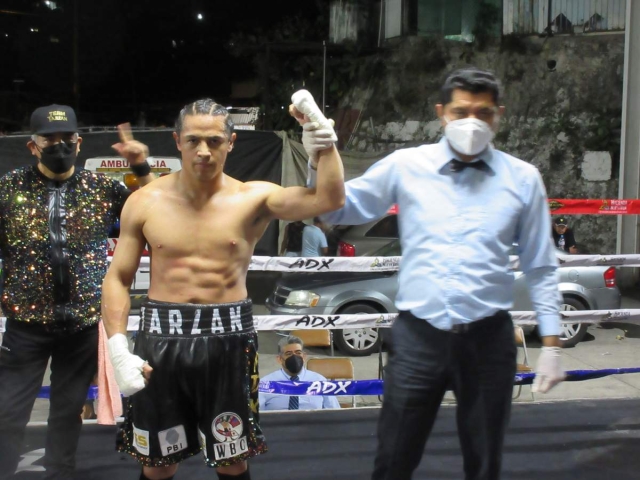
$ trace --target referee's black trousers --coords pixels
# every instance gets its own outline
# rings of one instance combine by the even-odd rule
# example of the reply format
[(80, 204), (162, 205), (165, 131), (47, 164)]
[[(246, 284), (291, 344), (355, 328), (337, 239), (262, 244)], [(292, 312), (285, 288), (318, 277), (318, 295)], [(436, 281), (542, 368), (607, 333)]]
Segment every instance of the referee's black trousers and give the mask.
[(391, 329), (389, 361), (385, 371), (383, 404), (378, 424), (378, 446), (372, 480), (409, 480), (420, 461), (444, 394), (448, 387), (454, 391), (457, 402), (457, 429), (463, 456), (465, 480), (498, 480), (500, 476), (503, 441), (510, 415), (514, 378), (516, 371), (516, 349), (513, 324), (509, 313), (502, 311), (495, 315), (475, 322), (454, 332), (441, 330), (407, 312), (401, 312)]
[(47, 471), (46, 478), (67, 478), (75, 468), (75, 457), (82, 423), (81, 414), (90, 384), (97, 370), (98, 327), (92, 326), (75, 333), (51, 333), (44, 330), (42, 326), (13, 321), (8, 321), (2, 344), (11, 351), (0, 351), (0, 479), (11, 478), (20, 460), (25, 429), (30, 417), (35, 400), (42, 385), (44, 373), (51, 357), (51, 378), (49, 414), (45, 448), (44, 465)]

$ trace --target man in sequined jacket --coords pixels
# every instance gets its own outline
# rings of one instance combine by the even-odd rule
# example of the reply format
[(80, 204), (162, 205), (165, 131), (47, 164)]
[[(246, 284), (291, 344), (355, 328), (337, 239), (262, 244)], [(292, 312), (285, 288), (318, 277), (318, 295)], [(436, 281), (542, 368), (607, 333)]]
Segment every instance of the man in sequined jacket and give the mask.
[[(14, 170), (0, 178), (0, 254), (3, 258), (5, 282), (0, 304), (7, 320), (0, 356), (0, 479), (11, 478), (18, 464), (24, 432), (50, 359), (51, 367), (50, 407), (44, 462), (48, 478), (71, 478), (75, 465), (75, 456), (82, 422), (80, 416), (90, 383), (97, 371), (101, 284), (107, 269), (106, 242), (110, 228), (117, 220), (130, 192), (125, 186), (102, 175), (75, 168), (75, 161), (83, 139), (78, 134), (76, 115), (72, 108), (61, 104), (37, 108), (31, 116), (32, 136), (27, 146), (38, 163)], [(122, 127), (120, 131), (121, 142), (114, 145), (114, 149), (128, 161), (142, 186), (154, 179), (146, 160), (148, 149), (131, 137), (130, 130)]]

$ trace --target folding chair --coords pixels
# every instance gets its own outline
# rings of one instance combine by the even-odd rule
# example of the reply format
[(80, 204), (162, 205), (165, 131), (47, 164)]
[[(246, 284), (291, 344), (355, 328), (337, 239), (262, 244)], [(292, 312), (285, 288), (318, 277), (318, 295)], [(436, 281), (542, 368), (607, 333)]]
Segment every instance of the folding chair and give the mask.
[(294, 330), (289, 332), (289, 335), (299, 337), (303, 342), (305, 347), (329, 347), (332, 358), (334, 355), (334, 349), (332, 339), (332, 331), (328, 329), (315, 330), (301, 329), (299, 330)]
[[(351, 380), (355, 379), (353, 363), (350, 358), (336, 357), (330, 357), (326, 358), (312, 358), (308, 360), (306, 369), (319, 373), (329, 380)], [(343, 408), (352, 408), (356, 406), (356, 399), (353, 395), (350, 403), (340, 402), (340, 406)]]
[[(523, 353), (523, 358), (522, 363), (517, 360), (517, 366), (516, 373), (529, 373), (533, 371), (533, 368), (530, 366), (529, 359), (524, 333), (522, 327), (516, 325), (514, 328), (515, 342), (518, 347), (522, 347)], [(522, 389), (522, 385), (514, 386), (514, 390), (518, 392), (514, 394), (513, 399), (519, 398)], [(532, 399), (534, 399), (533, 391), (531, 393)]]

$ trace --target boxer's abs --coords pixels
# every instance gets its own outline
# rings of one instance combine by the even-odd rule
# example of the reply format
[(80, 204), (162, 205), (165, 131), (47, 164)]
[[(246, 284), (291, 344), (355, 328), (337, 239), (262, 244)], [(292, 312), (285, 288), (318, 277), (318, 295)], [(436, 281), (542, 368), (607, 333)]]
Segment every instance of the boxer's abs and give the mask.
[(236, 258), (217, 259), (192, 257), (179, 259), (159, 258), (154, 252), (151, 267), (151, 279), (149, 291), (149, 298), (160, 301), (168, 302), (206, 304), (215, 303), (226, 303), (240, 301), (247, 298), (246, 281), (246, 274), (249, 261)]

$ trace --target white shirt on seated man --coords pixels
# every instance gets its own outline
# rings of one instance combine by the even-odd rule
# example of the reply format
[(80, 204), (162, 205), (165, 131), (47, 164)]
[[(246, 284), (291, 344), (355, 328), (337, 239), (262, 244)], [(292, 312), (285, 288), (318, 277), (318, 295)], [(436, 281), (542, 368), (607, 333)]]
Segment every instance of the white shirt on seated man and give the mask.
[[(278, 353), (277, 360), (282, 368), (261, 378), (261, 381), (299, 381), (303, 382), (326, 381), (325, 377), (318, 373), (309, 370), (304, 367), (306, 357), (303, 341), (298, 337), (290, 335), (281, 339), (278, 344)], [(278, 394), (268, 394), (260, 392), (259, 397), (259, 407), (261, 411), (276, 410), (307, 410), (340, 408), (339, 402), (335, 396), (320, 396), (316, 395), (298, 396), (293, 396)]]

